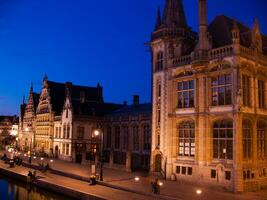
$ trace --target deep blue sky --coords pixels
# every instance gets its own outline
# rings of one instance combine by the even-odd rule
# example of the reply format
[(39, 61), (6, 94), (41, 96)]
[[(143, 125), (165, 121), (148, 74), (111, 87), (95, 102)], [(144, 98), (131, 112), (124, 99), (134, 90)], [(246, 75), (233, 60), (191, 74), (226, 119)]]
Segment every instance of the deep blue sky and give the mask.
[[(144, 43), (149, 41), (150, 33), (154, 28), (157, 5), (163, 6), (164, 0), (40, 0), (0, 0), (0, 67), (1, 71), (0, 86), (0, 114), (18, 114), (23, 94), (27, 97), (31, 80), (34, 85), (34, 90), (40, 92), (43, 75), (47, 73), (50, 80), (63, 82), (71, 81), (75, 84), (94, 86), (99, 82), (104, 86), (104, 92), (105, 100), (109, 102), (122, 102), (126, 100), (131, 103), (132, 94), (140, 94), (142, 103), (150, 101), (150, 56)], [(263, 32), (267, 34), (267, 27), (266, 0), (208, 0), (208, 10), (209, 22), (218, 14), (224, 14), (235, 18), (250, 26), (257, 15)], [(197, 30), (197, 0), (184, 0), (187, 21), (193, 29)]]

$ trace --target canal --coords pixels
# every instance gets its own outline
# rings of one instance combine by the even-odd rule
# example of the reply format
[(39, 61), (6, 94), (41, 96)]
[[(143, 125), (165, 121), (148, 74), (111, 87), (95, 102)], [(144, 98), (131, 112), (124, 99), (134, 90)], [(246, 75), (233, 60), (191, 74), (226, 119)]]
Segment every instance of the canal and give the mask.
[(46, 191), (33, 186), (31, 186), (25, 183), (12, 180), (11, 179), (4, 176), (0, 175), (0, 199), (3, 200), (71, 200), (71, 199), (62, 195)]

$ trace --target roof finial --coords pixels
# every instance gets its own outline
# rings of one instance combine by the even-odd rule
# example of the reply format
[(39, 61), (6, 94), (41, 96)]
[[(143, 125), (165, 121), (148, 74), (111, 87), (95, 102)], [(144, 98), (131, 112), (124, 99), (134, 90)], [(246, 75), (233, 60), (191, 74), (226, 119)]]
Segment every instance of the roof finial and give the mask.
[(43, 80), (43, 81), (47, 81), (48, 79), (48, 75), (45, 73)]
[(33, 82), (31, 80), (30, 88), (30, 92), (33, 92)]

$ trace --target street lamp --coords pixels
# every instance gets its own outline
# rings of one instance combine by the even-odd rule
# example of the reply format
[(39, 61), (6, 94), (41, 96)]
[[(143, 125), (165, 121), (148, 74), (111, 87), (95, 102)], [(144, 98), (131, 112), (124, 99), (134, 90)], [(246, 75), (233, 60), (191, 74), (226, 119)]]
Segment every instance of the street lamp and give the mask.
[(94, 136), (97, 137), (101, 136), (101, 143), (99, 156), (100, 158), (100, 181), (103, 181), (103, 133), (100, 129), (96, 129), (95, 131), (94, 129)]

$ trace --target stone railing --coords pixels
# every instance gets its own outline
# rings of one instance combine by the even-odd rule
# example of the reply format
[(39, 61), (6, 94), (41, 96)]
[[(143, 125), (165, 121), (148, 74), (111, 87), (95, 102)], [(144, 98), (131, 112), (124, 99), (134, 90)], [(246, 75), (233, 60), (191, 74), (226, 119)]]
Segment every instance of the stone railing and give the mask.
[(178, 66), (187, 65), (191, 63), (191, 55), (187, 55), (185, 56), (184, 56), (173, 59), (173, 64), (174, 66)]
[(255, 60), (255, 54), (254, 50), (243, 46), (240, 46), (240, 55), (246, 58), (250, 59)]
[(228, 45), (230, 46), (226, 46), (219, 48), (213, 49), (209, 51), (209, 59), (214, 59), (221, 58), (229, 56), (233, 54), (233, 49), (232, 45)]

